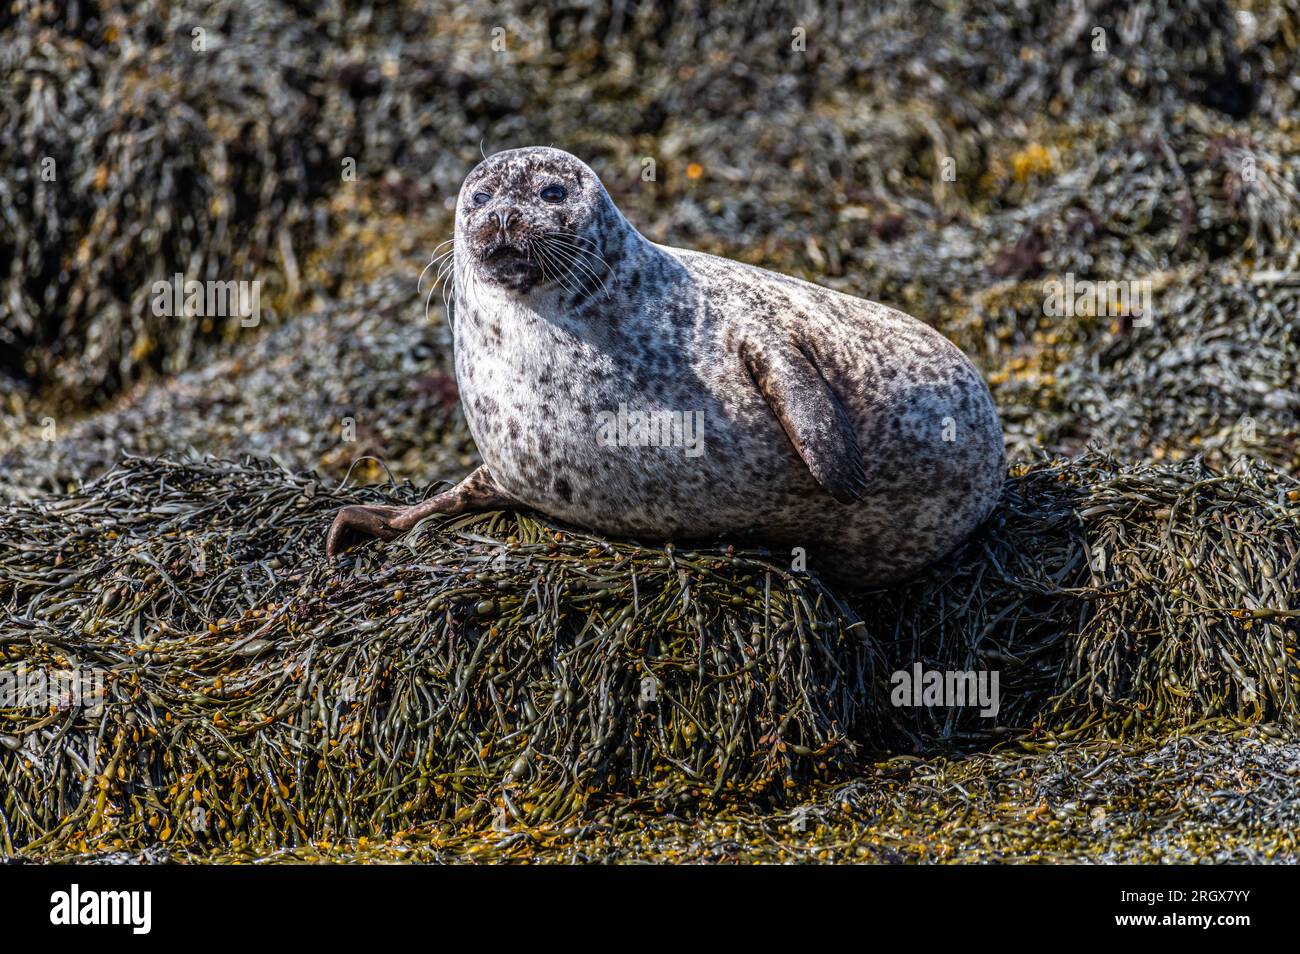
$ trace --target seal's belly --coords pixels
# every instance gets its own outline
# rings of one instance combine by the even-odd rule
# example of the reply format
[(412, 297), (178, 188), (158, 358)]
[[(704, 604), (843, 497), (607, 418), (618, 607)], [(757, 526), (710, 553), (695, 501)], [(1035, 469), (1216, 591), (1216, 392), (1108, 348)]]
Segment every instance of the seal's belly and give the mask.
[(734, 527), (741, 514), (753, 515), (756, 493), (771, 496), (816, 489), (810, 480), (799, 480), (798, 459), (774, 418), (767, 432), (755, 431), (752, 415), (767, 408), (754, 407), (739, 415), (687, 374), (673, 380), (645, 381), (590, 356), (579, 362), (508, 362), (479, 354), (457, 365), (463, 402), (479, 451), (499, 484), (521, 502), (559, 518), (612, 533), (672, 535), (719, 533)]

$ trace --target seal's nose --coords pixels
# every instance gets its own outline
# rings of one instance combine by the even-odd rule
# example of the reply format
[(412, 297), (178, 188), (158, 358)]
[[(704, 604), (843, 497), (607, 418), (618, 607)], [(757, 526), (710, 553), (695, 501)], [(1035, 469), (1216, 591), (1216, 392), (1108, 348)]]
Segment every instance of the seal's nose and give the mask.
[(509, 229), (510, 223), (518, 216), (518, 210), (513, 207), (496, 211), (496, 217), (500, 227), (501, 232), (504, 236)]

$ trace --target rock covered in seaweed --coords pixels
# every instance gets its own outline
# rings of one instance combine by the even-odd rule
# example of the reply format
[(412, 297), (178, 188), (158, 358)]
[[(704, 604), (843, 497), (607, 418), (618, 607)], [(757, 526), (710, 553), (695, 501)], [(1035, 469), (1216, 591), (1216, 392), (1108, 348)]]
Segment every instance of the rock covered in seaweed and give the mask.
[[(79, 493), (0, 510), (4, 673), (76, 669), (101, 673), (102, 708), (6, 708), (0, 770), (8, 783), (1, 810), (9, 851), (52, 852), (111, 846), (302, 845), (310, 840), (386, 836), (432, 824), (545, 826), (732, 805), (781, 806), (796, 793), (853, 776), (878, 752), (939, 744), (958, 749), (1010, 741), (1030, 747), (1109, 737), (1152, 738), (1208, 721), (1299, 723), (1300, 493), (1295, 480), (1261, 467), (1220, 475), (1194, 465), (1125, 468), (1091, 457), (1027, 469), (1010, 480), (1002, 518), (925, 578), (847, 603), (776, 555), (725, 547), (637, 546), (506, 513), (431, 520), (406, 537), (330, 564), (320, 556), (320, 531), (342, 499), (418, 498), (413, 486), (341, 494), (256, 460), (128, 461)], [(886, 690), (889, 674), (916, 661), (937, 669), (1000, 670), (1002, 701), (996, 720), (954, 707), (893, 708)]]

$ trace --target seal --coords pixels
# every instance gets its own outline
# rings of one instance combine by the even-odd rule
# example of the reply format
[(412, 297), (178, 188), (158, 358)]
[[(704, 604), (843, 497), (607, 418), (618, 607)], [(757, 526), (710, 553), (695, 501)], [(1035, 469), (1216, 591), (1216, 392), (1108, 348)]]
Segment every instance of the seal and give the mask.
[(410, 508), (352, 506), (339, 511), (327, 538), (327, 553), (335, 556), (359, 537), (394, 538), (431, 514), (523, 507), (602, 533), (660, 540), (740, 538), (804, 551), (810, 571), (857, 588), (897, 581), (945, 555), (972, 533), (994, 508), (1006, 475), (1003, 434), (988, 388), (965, 355), (931, 326), (889, 307), (736, 261), (650, 242), (625, 219), (594, 172), (574, 155), (536, 146), (493, 154), (470, 172), (459, 193), (449, 271), (453, 283), (455, 370), (467, 419), (484, 463), (459, 485)]

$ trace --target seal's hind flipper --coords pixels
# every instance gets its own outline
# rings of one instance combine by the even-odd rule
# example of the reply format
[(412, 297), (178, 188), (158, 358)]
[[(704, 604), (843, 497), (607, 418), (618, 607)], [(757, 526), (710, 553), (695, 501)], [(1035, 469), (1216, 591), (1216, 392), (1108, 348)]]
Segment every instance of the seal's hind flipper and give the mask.
[(327, 535), (326, 548), (327, 556), (331, 559), (347, 550), (351, 545), (361, 539), (372, 537), (388, 540), (395, 538), (400, 532), (391, 526), (392, 520), (403, 513), (402, 507), (354, 505), (343, 508), (336, 516)]
[(751, 376), (794, 447), (816, 480), (838, 501), (845, 504), (860, 501), (867, 490), (867, 479), (854, 427), (840, 401), (807, 353), (794, 343), (773, 346), (744, 343), (740, 348), (740, 355)]
[(327, 536), (326, 551), (330, 560), (342, 553), (359, 538), (373, 537), (390, 540), (411, 529), (421, 520), (433, 514), (456, 514), (517, 506), (518, 502), (498, 486), (486, 466), (482, 465), (454, 487), (411, 507), (403, 508), (388, 506), (348, 506), (339, 511)]

